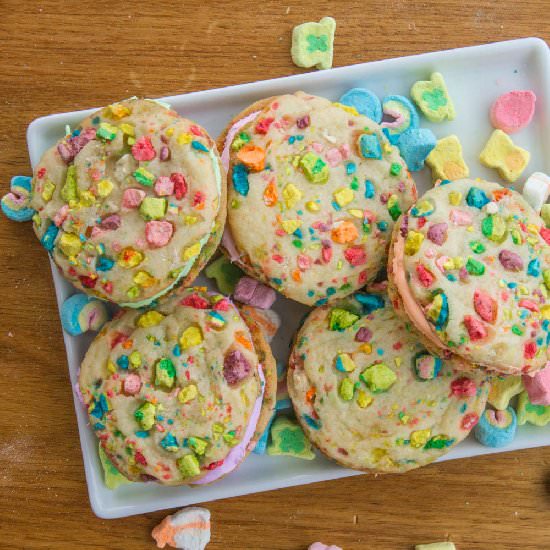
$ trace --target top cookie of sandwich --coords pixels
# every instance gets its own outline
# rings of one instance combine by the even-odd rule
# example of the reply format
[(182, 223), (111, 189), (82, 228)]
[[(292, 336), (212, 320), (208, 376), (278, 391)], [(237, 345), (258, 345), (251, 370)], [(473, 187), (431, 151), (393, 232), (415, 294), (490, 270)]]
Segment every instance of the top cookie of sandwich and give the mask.
[(415, 186), (397, 149), (390, 144), (378, 125), (352, 108), (333, 103), (326, 99), (299, 92), (259, 101), (239, 115), (220, 138), (219, 145), (223, 150), (222, 159), (228, 165), (228, 228), (231, 238), (224, 238), (224, 244), (231, 257), (251, 275), (272, 286), (286, 296), (302, 303), (319, 305), (348, 295), (373, 278), (384, 262), (394, 221), (412, 204), (416, 195)]
[(550, 230), (546, 229), (542, 220), (518, 193), (486, 181), (464, 179), (434, 187), (423, 195), (395, 229), (388, 268), (392, 292), (398, 310), (404, 312), (426, 339), (426, 344), (445, 353), (451, 352), (466, 360), (506, 374), (516, 374), (534, 372), (544, 367), (548, 359), (548, 343), (550, 327), (550, 301), (547, 294), (550, 284)]
[(142, 307), (179, 284), (188, 285), (214, 248), (210, 242), (220, 240), (225, 218), (225, 182), (216, 146), (203, 128), (152, 100), (126, 100), (107, 107), (85, 119), (71, 134), (66, 136), (44, 154), (34, 173), (32, 206), (38, 213), (33, 217), (35, 232), (62, 272), (74, 285), (86, 292), (128, 307)]

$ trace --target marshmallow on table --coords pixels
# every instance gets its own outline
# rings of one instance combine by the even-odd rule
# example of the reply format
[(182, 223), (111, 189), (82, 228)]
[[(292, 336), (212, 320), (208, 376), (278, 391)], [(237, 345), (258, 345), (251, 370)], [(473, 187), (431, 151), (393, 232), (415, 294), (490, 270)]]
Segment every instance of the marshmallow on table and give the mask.
[(522, 377), (525, 388), (529, 397), (529, 401), (534, 405), (541, 405), (550, 406), (550, 367), (547, 367), (537, 372), (534, 376), (524, 375)]
[(131, 483), (114, 465), (105, 452), (100, 443), (99, 446), (99, 456), (101, 465), (103, 469), (105, 486), (109, 489), (113, 490), (122, 485), (125, 485)]
[(151, 535), (155, 540), (158, 548), (164, 548), (167, 544), (172, 547), (183, 550), (204, 550), (210, 540), (211, 529), (210, 513), (207, 509), (199, 507), (189, 507), (183, 509), (172, 515), (167, 516), (164, 520), (153, 529)]
[[(13, 221), (22, 222), (31, 220), (36, 211), (29, 206), (32, 193), (32, 178), (25, 176), (15, 176), (11, 178), (10, 188), (10, 192), (3, 196), (1, 200), (1, 208), (5, 216)], [(43, 195), (50, 192), (45, 189), (42, 194)], [(53, 190), (50, 191), (53, 195)]]
[(219, 291), (223, 294), (227, 295), (232, 294), (237, 283), (244, 274), (240, 268), (223, 255), (222, 255), (207, 266), (205, 272), (206, 277), (215, 280)]
[(517, 429), (517, 421), (516, 414), (513, 408), (509, 407), (505, 410), (500, 410), (486, 409), (474, 429), (474, 436), (483, 445), (494, 448), (504, 447), (513, 441), (515, 437)]
[(511, 398), (523, 391), (523, 384), (521, 376), (508, 376), (504, 377), (495, 377), (491, 382), (491, 387), (488, 398), (488, 403), (498, 410), (503, 410), (507, 408), (510, 402)]
[(267, 448), (267, 455), (278, 455), (289, 456), (309, 460), (313, 460), (315, 456), (310, 442), (306, 437), (300, 425), (295, 421), (283, 416), (279, 416), (272, 424), (270, 433), (271, 437), (271, 441)]
[(509, 134), (515, 133), (529, 124), (533, 117), (535, 109), (536, 95), (530, 90), (524, 91), (512, 91), (499, 96), (492, 105), (490, 113), (491, 122), (495, 128), (499, 129)]
[(328, 546), (323, 543), (319, 542), (315, 542), (309, 546), (308, 550), (342, 550), (340, 547), (333, 545)]
[(411, 128), (400, 135), (397, 144), (401, 155), (405, 161), (410, 171), (420, 171), (424, 166), (424, 161), (436, 146), (437, 141), (435, 136), (431, 130), (422, 128)]
[(76, 336), (84, 333), (90, 330), (97, 331), (109, 320), (109, 312), (105, 303), (97, 299), (78, 292), (65, 300), (61, 308), (61, 320), (64, 330), (71, 335)]
[(509, 136), (501, 130), (494, 130), (479, 156), (480, 162), (487, 167), (496, 169), (502, 178), (511, 183), (516, 181), (529, 163), (530, 157), (529, 151), (515, 145)]
[(437, 141), (435, 148), (430, 153), (426, 158), (426, 162), (431, 169), (433, 181), (440, 179), (443, 180), (453, 180), (465, 178), (469, 176), (469, 170), (463, 158), (462, 147), (457, 135), (450, 135)]
[(408, 98), (398, 95), (391, 95), (383, 98), (382, 104), (383, 114), (394, 119), (391, 121), (383, 121), (381, 124), (384, 133), (388, 139), (392, 144), (396, 144), (402, 134), (408, 130), (418, 128), (419, 124), (419, 117), (416, 108)]
[(233, 297), (236, 301), (263, 309), (269, 309), (275, 301), (276, 297), (276, 292), (271, 288), (259, 282), (252, 278), (245, 276), (238, 281), (233, 293)]
[(369, 90), (360, 88), (353, 88), (340, 97), (339, 102), (341, 104), (355, 108), (358, 113), (366, 116), (375, 122), (380, 123), (382, 119), (382, 106), (380, 100), (374, 93)]
[(418, 81), (411, 87), (411, 96), (423, 114), (432, 122), (441, 122), (446, 119), (450, 120), (454, 120), (455, 116), (455, 111), (453, 103), (449, 95), (443, 76), (437, 72), (433, 72), (429, 81)]
[(523, 196), (525, 199), (536, 212), (541, 212), (542, 207), (547, 201), (550, 194), (550, 177), (543, 173), (539, 172), (535, 172), (527, 179), (523, 189)]
[(327, 69), (332, 66), (333, 56), (333, 45), (336, 26), (336, 21), (331, 17), (324, 17), (318, 22), (307, 22), (294, 27), (292, 34), (292, 41), (291, 54), (294, 64), (300, 67), (309, 68), (314, 66), (318, 69)]
[(519, 425), (523, 425), (526, 423), (542, 427), (550, 422), (550, 406), (541, 405), (537, 405), (530, 402), (527, 392), (525, 391), (519, 395), (517, 407), (517, 420)]

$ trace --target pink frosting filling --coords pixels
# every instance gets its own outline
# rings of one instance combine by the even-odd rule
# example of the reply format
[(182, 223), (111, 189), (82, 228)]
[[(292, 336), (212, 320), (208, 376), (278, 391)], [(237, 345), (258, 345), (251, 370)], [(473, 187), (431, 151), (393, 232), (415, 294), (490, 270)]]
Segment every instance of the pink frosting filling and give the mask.
[(192, 483), (198, 485), (210, 483), (216, 480), (220, 477), (229, 473), (235, 469), (238, 464), (245, 458), (247, 448), (255, 432), (261, 412), (261, 407), (265, 390), (265, 379), (261, 365), (258, 365), (258, 371), (261, 382), (261, 392), (254, 405), (250, 420), (245, 432), (244, 436), (239, 444), (232, 448), (225, 459), (222, 465), (215, 469), (210, 471), (203, 477), (199, 480)]
[[(221, 157), (222, 165), (227, 172), (229, 168), (230, 146), (237, 132), (245, 125), (252, 121), (261, 111), (256, 111), (239, 120), (233, 124), (227, 133)], [(228, 253), (231, 261), (236, 261), (241, 257), (236, 247), (227, 225), (226, 226), (222, 238), (222, 244)]]
[(408, 284), (403, 260), (404, 256), (404, 238), (400, 233), (395, 240), (393, 247), (392, 268), (394, 282), (397, 288), (404, 309), (408, 316), (419, 331), (425, 336), (438, 348), (443, 349), (447, 349), (435, 334), (433, 330), (413, 296)]
[(232, 142), (235, 136), (240, 129), (245, 125), (252, 121), (261, 111), (256, 111), (239, 120), (233, 124), (227, 133), (221, 157), (222, 164), (226, 172), (229, 168), (229, 159), (230, 153), (229, 149)]

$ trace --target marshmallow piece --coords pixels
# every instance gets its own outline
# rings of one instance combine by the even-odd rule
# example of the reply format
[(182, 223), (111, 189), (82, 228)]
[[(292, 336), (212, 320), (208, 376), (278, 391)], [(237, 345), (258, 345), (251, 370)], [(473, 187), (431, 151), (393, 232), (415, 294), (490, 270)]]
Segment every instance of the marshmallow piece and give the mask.
[(11, 178), (10, 188), (10, 192), (3, 196), (1, 200), (1, 209), (5, 216), (12, 221), (23, 222), (31, 220), (36, 211), (29, 206), (32, 195), (32, 178), (25, 176), (15, 176)]
[(414, 550), (456, 550), (454, 543), (446, 541), (448, 542), (439, 542), (427, 544), (416, 545)]
[(519, 395), (517, 407), (517, 420), (519, 425), (523, 425), (527, 422), (533, 425), (540, 426), (540, 427), (544, 426), (550, 422), (550, 406), (538, 405), (532, 404), (529, 400), (528, 393), (525, 391)]
[(233, 296), (235, 300), (249, 305), (263, 309), (268, 309), (272, 306), (276, 299), (276, 292), (271, 288), (266, 286), (252, 278), (245, 276), (240, 279), (237, 284), (234, 291)]
[(332, 67), (333, 55), (333, 45), (336, 26), (336, 21), (331, 17), (324, 17), (318, 23), (314, 22), (307, 22), (294, 27), (292, 35), (292, 41), (291, 54), (294, 64), (300, 67), (309, 68), (314, 66), (318, 69), (327, 69)]
[(248, 305), (244, 305), (240, 308), (242, 313), (251, 319), (261, 331), (267, 342), (270, 343), (278, 330), (282, 321), (279, 316), (275, 311), (268, 309), (267, 310)]
[(397, 142), (398, 147), (401, 155), (405, 161), (410, 171), (420, 171), (424, 166), (424, 162), (427, 157), (436, 146), (437, 142), (435, 135), (428, 129), (420, 128), (416, 129), (412, 128), (401, 134)]
[(80, 335), (88, 331), (99, 331), (102, 327), (109, 319), (109, 314), (106, 304), (97, 299), (81, 293), (73, 295), (64, 301), (61, 308), (61, 322), (64, 330), (72, 336)]
[(469, 177), (469, 170), (463, 158), (461, 143), (456, 135), (451, 135), (437, 141), (437, 143), (435, 147), (426, 158), (426, 162), (431, 169), (433, 182), (439, 179), (444, 180), (454, 180)]
[(333, 545), (328, 546), (323, 543), (319, 542), (315, 542), (309, 546), (308, 550), (342, 550), (340, 547)]
[(456, 115), (453, 103), (449, 95), (443, 76), (438, 72), (433, 72), (428, 81), (418, 81), (413, 84), (410, 92), (411, 96), (423, 114), (432, 122), (442, 122), (445, 120), (454, 120)]
[(483, 445), (494, 448), (504, 447), (513, 441), (515, 437), (517, 428), (517, 421), (516, 414), (513, 408), (509, 407), (505, 410), (500, 410), (486, 409), (474, 429), (474, 436)]
[(210, 513), (207, 509), (199, 507), (189, 507), (183, 509), (172, 515), (167, 516), (164, 520), (153, 529), (151, 535), (154, 538), (158, 548), (163, 548), (167, 545), (182, 550), (203, 550), (210, 541), (211, 526), (210, 517)]
[(145, 191), (135, 188), (129, 188), (124, 190), (122, 201), (122, 205), (124, 208), (131, 209), (139, 207), (146, 195)]
[(266, 453), (270, 432), (271, 426), (275, 418), (275, 413), (274, 413), (268, 423), (262, 435), (258, 440), (254, 449), (253, 448), (253, 453), (257, 454), (262, 455)]
[(170, 222), (164, 221), (148, 221), (145, 226), (145, 234), (147, 242), (153, 247), (158, 248), (167, 245), (171, 238), (173, 233), (173, 226)]
[(222, 255), (207, 266), (205, 273), (206, 277), (215, 280), (219, 291), (223, 294), (227, 295), (232, 294), (238, 281), (243, 277), (244, 273), (234, 264), (229, 261), (226, 257)]
[(487, 167), (496, 169), (502, 178), (511, 183), (517, 180), (528, 164), (530, 159), (530, 153), (526, 150), (515, 145), (509, 136), (501, 130), (494, 130), (479, 156), (480, 162)]
[(488, 403), (496, 409), (499, 410), (503, 410), (508, 407), (511, 399), (523, 391), (523, 384), (521, 376), (507, 376), (505, 377), (498, 377), (493, 378), (488, 398)]
[(274, 456), (282, 455), (308, 460), (312, 460), (316, 457), (312, 450), (311, 443), (306, 437), (300, 425), (295, 421), (283, 416), (279, 416), (272, 424), (270, 433), (271, 437), (271, 442), (267, 448), (267, 454)]
[(541, 405), (550, 406), (550, 367), (547, 367), (537, 372), (534, 376), (523, 375), (522, 379), (530, 401), (534, 405)]
[(494, 127), (510, 134), (517, 132), (528, 125), (531, 121), (533, 117), (535, 109), (536, 95), (530, 90), (524, 91), (512, 91), (504, 94), (498, 97), (493, 104), (490, 111), (490, 119)]
[(369, 90), (361, 88), (353, 88), (340, 97), (339, 102), (344, 105), (355, 108), (358, 113), (366, 116), (378, 124), (382, 121), (382, 105), (377, 95)]
[(523, 196), (524, 198), (536, 212), (541, 212), (542, 207), (547, 201), (550, 194), (550, 177), (543, 173), (539, 172), (535, 172), (527, 179), (523, 189)]
[(116, 490), (119, 486), (131, 483), (114, 465), (105, 452), (100, 443), (99, 445), (99, 456), (101, 465), (103, 469), (105, 486), (111, 490)]
[(393, 118), (394, 120), (380, 123), (384, 132), (391, 144), (396, 144), (402, 133), (410, 129), (414, 129), (419, 127), (419, 117), (416, 109), (410, 100), (403, 96), (397, 95), (391, 95), (383, 98), (382, 104), (383, 114)]

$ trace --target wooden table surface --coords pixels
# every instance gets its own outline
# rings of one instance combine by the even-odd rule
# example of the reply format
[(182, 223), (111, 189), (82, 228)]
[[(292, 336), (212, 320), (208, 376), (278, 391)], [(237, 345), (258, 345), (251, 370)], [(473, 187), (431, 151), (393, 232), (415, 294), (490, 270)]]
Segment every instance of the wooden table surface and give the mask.
[[(296, 24), (331, 14), (337, 21), (334, 66), (535, 35), (550, 41), (550, 0), (320, 1), (314, 3), (265, 1), (258, 5), (248, 2), (158, 2), (54, 1), (0, 0), (0, 191), (6, 193), (11, 175), (31, 174), (25, 142), (25, 128), (36, 116), (106, 104), (133, 94), (154, 97), (300, 73), (289, 56), (291, 29)], [(268, 549), (304, 550), (317, 539), (346, 549), (411, 549), (415, 543), (452, 539), (460, 549), (550, 549), (550, 447), (438, 464), (401, 476), (365, 476), (208, 503), (213, 519), (211, 550)], [(0, 549), (153, 549), (150, 531), (168, 512), (160, 512), (117, 520), (101, 520), (94, 516), (89, 505), (62, 336), (47, 258), (29, 225), (0, 220)]]

